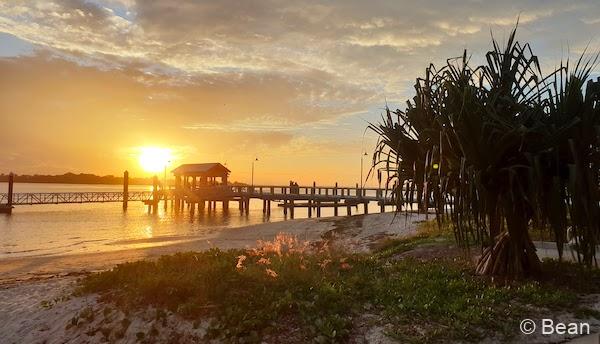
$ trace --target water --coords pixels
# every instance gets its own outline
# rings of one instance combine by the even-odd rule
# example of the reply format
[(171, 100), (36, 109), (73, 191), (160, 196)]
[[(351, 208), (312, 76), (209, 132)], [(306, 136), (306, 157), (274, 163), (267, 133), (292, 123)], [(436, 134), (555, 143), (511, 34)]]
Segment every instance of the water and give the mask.
[[(223, 228), (230, 227), (238, 227), (255, 224), (287, 220), (282, 208), (272, 201), (271, 217), (267, 217), (262, 213), (262, 200), (252, 200), (248, 214), (241, 214), (237, 207), (237, 202), (231, 202), (229, 212), (223, 212), (219, 203), (216, 211), (191, 214), (188, 210), (176, 216), (170, 208), (165, 212), (161, 201), (158, 214), (148, 214), (147, 207), (141, 202), (130, 202), (127, 212), (122, 211), (121, 203), (98, 203), (16, 206), (11, 216), (0, 214), (0, 258), (48, 255), (60, 255), (109, 251), (132, 248), (156, 246), (182, 241), (203, 238)], [(95, 191), (99, 192), (122, 191), (120, 185), (97, 185), (26, 183), (15, 183), (13, 192), (76, 192)], [(306, 218), (308, 213), (307, 208), (296, 208), (294, 218)], [(130, 191), (151, 190), (150, 186), (140, 186), (130, 185)], [(333, 216), (333, 208), (322, 208), (322, 217)], [(379, 208), (376, 203), (371, 202), (369, 212), (378, 212)], [(353, 214), (360, 214), (364, 207), (352, 208)], [(0, 192), (6, 192), (6, 183), (0, 183)], [(339, 215), (345, 215), (345, 208), (339, 208)]]

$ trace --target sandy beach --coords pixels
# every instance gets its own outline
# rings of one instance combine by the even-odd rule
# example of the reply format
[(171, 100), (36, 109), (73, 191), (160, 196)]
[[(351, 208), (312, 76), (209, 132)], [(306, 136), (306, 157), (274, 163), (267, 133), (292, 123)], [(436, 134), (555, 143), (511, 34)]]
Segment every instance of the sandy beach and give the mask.
[[(155, 342), (170, 342), (172, 333), (177, 333), (179, 343), (196, 343), (204, 337), (210, 318), (193, 324), (174, 313), (167, 313), (163, 319), (156, 319), (156, 310), (151, 308), (127, 313), (100, 302), (97, 295), (75, 296), (73, 292), (79, 278), (93, 271), (108, 269), (120, 263), (142, 259), (152, 259), (167, 254), (218, 247), (223, 249), (256, 247), (258, 240), (269, 241), (280, 233), (295, 235), (300, 240), (314, 243), (325, 242), (333, 246), (356, 252), (367, 252), (373, 244), (387, 238), (401, 238), (415, 234), (418, 222), (425, 219), (424, 215), (411, 214), (394, 217), (392, 213), (284, 221), (223, 230), (207, 238), (199, 239), (152, 247), (92, 254), (35, 257), (0, 260), (0, 331), (3, 343), (99, 343), (106, 340), (102, 332), (102, 328), (118, 328), (124, 321), (128, 321), (128, 328), (117, 342), (122, 343), (138, 343), (138, 333), (147, 333), (154, 328), (160, 328), (160, 333), (151, 339)], [(386, 335), (383, 327), (373, 325), (352, 342), (393, 343)], [(569, 340), (568, 335), (548, 338), (540, 335), (527, 337), (529, 343), (565, 342)], [(597, 334), (577, 339), (573, 342), (591, 343), (597, 340)], [(597, 307), (597, 296), (591, 294), (590, 306)], [(564, 314), (565, 319), (572, 319), (574, 315)], [(599, 326), (597, 321), (591, 321), (595, 329)], [(486, 342), (495, 343), (495, 339), (491, 338)]]
[[(99, 333), (96, 337), (76, 332), (68, 326), (75, 316), (87, 308), (93, 308), (97, 301), (94, 296), (74, 297), (71, 294), (78, 276), (91, 271), (97, 271), (110, 268), (119, 263), (143, 259), (151, 259), (166, 254), (218, 247), (224, 249), (254, 247), (258, 240), (271, 240), (279, 233), (293, 234), (300, 240), (315, 242), (327, 237), (332, 245), (355, 251), (367, 251), (370, 244), (387, 237), (404, 237), (413, 234), (416, 230), (417, 222), (423, 220), (425, 216), (413, 214), (394, 218), (394, 213), (378, 214), (328, 218), (295, 220), (263, 224), (224, 230), (208, 238), (152, 247), (103, 253), (59, 256), (51, 256), (7, 259), (0, 261), (0, 331), (3, 337), (3, 343), (31, 343), (35, 342), (64, 343), (99, 342), (101, 337)], [(130, 330), (123, 339), (123, 343), (136, 342), (135, 330)], [(178, 322), (177, 315), (169, 315), (169, 321)], [(118, 321), (124, 315), (115, 313), (114, 321)], [(202, 329), (189, 330), (190, 335)], [(138, 325), (132, 323), (132, 328)], [(91, 320), (89, 326), (94, 325)]]
[(320, 241), (325, 233), (331, 232), (334, 243), (351, 250), (365, 251), (370, 241), (389, 236), (404, 236), (412, 234), (416, 227), (415, 222), (424, 220), (424, 215), (412, 214), (408, 216), (403, 215), (395, 217), (393, 213), (379, 214), (324, 218), (301, 219), (268, 223), (235, 228), (226, 228), (212, 233), (200, 239), (182, 240), (175, 243), (161, 244), (147, 240), (149, 247), (96, 253), (12, 258), (0, 260), (0, 284), (26, 280), (103, 270), (123, 262), (152, 258), (172, 253), (207, 249), (213, 247), (224, 249), (253, 247), (260, 240), (271, 240), (279, 233), (292, 234), (302, 241)]

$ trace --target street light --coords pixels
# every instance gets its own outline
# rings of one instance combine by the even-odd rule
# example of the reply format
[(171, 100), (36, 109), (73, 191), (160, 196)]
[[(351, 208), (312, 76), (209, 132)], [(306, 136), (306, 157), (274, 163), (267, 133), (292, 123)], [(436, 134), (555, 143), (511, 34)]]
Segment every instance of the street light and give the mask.
[(365, 187), (364, 186), (363, 175), (363, 163), (364, 157), (368, 155), (365, 151), (364, 154), (361, 155), (361, 179), (360, 177), (361, 181), (361, 188)]
[(164, 166), (164, 174), (163, 189), (164, 191), (167, 187), (167, 166), (171, 163), (170, 159), (168, 162), (167, 160)]
[(257, 160), (258, 162), (258, 158), (255, 158), (252, 162), (252, 171), (251, 184), (253, 188), (254, 185), (254, 165)]

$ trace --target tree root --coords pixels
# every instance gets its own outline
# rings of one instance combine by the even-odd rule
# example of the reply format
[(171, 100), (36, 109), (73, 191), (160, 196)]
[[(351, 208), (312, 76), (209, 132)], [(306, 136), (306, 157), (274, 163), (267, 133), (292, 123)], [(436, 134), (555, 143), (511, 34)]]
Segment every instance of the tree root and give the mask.
[(527, 235), (526, 240), (520, 241), (512, 240), (508, 232), (503, 232), (497, 237), (493, 246), (486, 247), (476, 266), (476, 273), (483, 275), (494, 276), (505, 276), (511, 278), (516, 278), (528, 276), (537, 275), (541, 272), (541, 264), (536, 252), (536, 248)]

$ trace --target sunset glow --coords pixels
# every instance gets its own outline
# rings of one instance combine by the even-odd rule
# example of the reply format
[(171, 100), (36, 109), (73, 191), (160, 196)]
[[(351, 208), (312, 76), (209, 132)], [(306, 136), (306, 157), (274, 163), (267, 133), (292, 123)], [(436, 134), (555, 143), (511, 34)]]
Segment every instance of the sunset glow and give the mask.
[(343, 1), (121, 0), (0, 0), (0, 343), (77, 343), (308, 343), (600, 343), (600, 112), (600, 0)]
[[(442, 2), (425, 3), (404, 1), (296, 3), (290, 2), (237, 4), (225, 1), (184, 1), (179, 6), (170, 1), (99, 0), (89, 1), (17, 1), (0, 0), (0, 145), (11, 149), (0, 157), (0, 165), (18, 174), (61, 174), (66, 172), (121, 176), (126, 169), (134, 176), (145, 176), (164, 167), (164, 155), (155, 149), (145, 153), (142, 164), (130, 147), (169, 147), (177, 156), (177, 163), (222, 162), (231, 170), (231, 181), (251, 183), (251, 159), (262, 157), (255, 177), (263, 183), (285, 184), (292, 180), (302, 184), (355, 185), (361, 177), (361, 153), (372, 151), (378, 137), (365, 130), (367, 122), (377, 122), (386, 103), (391, 109), (402, 108), (413, 90), (414, 81), (430, 63), (444, 63), (449, 56), (461, 56), (465, 47), (477, 56), (488, 46), (491, 30), (501, 41), (520, 17), (520, 39), (536, 42), (536, 54), (548, 55), (541, 69), (557, 65), (561, 50), (575, 59), (590, 44), (589, 51), (595, 51), (599, 42), (593, 39), (600, 30), (600, 8), (589, 1), (553, 2), (542, 11), (537, 3), (512, 0), (505, 2), (458, 2), (439, 11)], [(55, 139), (58, 132), (69, 132), (69, 141)], [(377, 178), (370, 178), (365, 185), (377, 186)], [(365, 158), (364, 175), (370, 167)]]
[(141, 147), (139, 155), (139, 162), (141, 166), (145, 172), (159, 172), (163, 171), (165, 167), (167, 167), (172, 160), (172, 154), (171, 150), (167, 148), (151, 147)]

